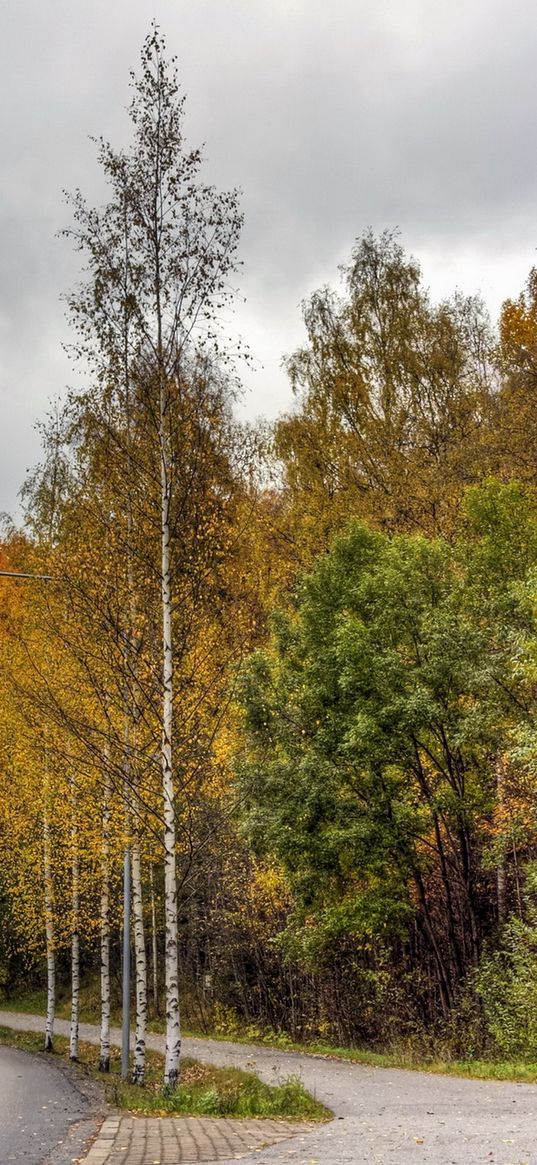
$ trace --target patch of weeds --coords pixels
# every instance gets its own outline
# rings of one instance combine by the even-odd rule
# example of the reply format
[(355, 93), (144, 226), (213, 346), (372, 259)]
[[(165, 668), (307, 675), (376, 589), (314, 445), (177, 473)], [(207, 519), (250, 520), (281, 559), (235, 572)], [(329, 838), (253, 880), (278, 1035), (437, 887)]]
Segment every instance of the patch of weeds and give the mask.
[(244, 1117), (264, 1117), (311, 1120), (324, 1120), (330, 1115), (327, 1109), (306, 1092), (302, 1083), (298, 1078), (292, 1077), (273, 1085), (266, 1085), (253, 1074), (234, 1068), (217, 1068), (196, 1061), (186, 1060), (183, 1067), (181, 1082), (175, 1090), (166, 1094), (158, 1093), (155, 1097), (155, 1111), (168, 1113)]

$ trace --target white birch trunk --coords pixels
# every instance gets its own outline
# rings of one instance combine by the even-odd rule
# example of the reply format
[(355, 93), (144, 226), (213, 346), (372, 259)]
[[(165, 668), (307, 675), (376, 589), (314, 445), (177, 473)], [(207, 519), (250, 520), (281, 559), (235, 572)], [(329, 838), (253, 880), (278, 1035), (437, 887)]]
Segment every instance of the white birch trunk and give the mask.
[(132, 899), (134, 931), (136, 992), (136, 1025), (134, 1059), (132, 1078), (134, 1084), (143, 1085), (145, 1077), (145, 1053), (147, 1014), (147, 961), (146, 956), (141, 869), (141, 857), (139, 840), (135, 839), (132, 846), (132, 881), (133, 895)]
[(156, 909), (154, 883), (153, 862), (150, 865), (150, 885), (151, 907), (152, 941), (152, 969), (153, 991), (153, 1003), (155, 1015), (159, 1015), (158, 976), (157, 939), (156, 918)]
[(48, 813), (48, 786), (46, 782), (44, 793), (43, 820), (44, 896), (46, 939), (47, 977), (47, 1006), (44, 1050), (50, 1053), (53, 1049), (53, 1040), (56, 996), (55, 954), (54, 911), (54, 895), (52, 874), (51, 857), (50, 823)]
[(80, 935), (79, 931), (80, 919), (80, 866), (78, 840), (78, 829), (75, 782), (71, 781), (71, 837), (72, 913), (71, 954), (71, 987), (72, 985), (69, 1059), (73, 1061), (78, 1061), (79, 1012), (80, 1008)]
[(124, 799), (124, 820), (125, 844), (123, 870), (123, 930), (122, 1019), (122, 1079), (128, 1080), (130, 1052), (130, 998), (131, 976), (131, 880), (131, 793), (130, 726), (128, 701), (126, 692), (125, 702), (124, 754), (123, 761), (124, 783), (123, 787)]
[(101, 830), (101, 877), (100, 924), (101, 1014), (99, 1071), (110, 1072), (110, 842), (109, 838), (110, 822), (110, 809), (111, 787), (109, 773), (106, 777), (102, 809)]
[(160, 397), (160, 426), (159, 430), (161, 479), (161, 584), (163, 645), (163, 668), (162, 749), (161, 753), (164, 829), (165, 949), (166, 1027), (166, 1046), (164, 1084), (168, 1087), (174, 1087), (179, 1077), (181, 1039), (179, 1005), (176, 842), (175, 804), (172, 759), (173, 701), (173, 660), (170, 543), (170, 503), (171, 499), (170, 462), (166, 430), (168, 399), (162, 371), (161, 370)]

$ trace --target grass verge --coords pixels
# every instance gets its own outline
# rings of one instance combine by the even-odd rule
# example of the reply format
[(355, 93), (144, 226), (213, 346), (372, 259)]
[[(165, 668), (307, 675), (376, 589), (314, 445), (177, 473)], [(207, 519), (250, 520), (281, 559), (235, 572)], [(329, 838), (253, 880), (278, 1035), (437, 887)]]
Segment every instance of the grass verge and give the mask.
[[(537, 1083), (537, 1063), (522, 1059), (504, 1060), (486, 1059), (453, 1059), (449, 1055), (425, 1056), (423, 1052), (397, 1049), (386, 1053), (380, 1053), (365, 1049), (338, 1047), (322, 1041), (295, 1042), (287, 1034), (250, 1028), (243, 1030), (234, 1026), (228, 1030), (207, 1031), (197, 1027), (185, 1025), (183, 1035), (187, 1037), (260, 1046), (282, 1051), (291, 1051), (347, 1061), (374, 1067), (404, 1069), (477, 1079)], [(46, 995), (41, 990), (5, 1000), (0, 1006), (13, 1011), (44, 1015), (46, 1010)], [(99, 1023), (98, 997), (89, 989), (82, 1001), (81, 1021)], [(57, 1015), (62, 1018), (70, 1018), (70, 1001), (67, 997), (58, 1004)], [(156, 1018), (149, 1021), (148, 1030), (157, 1033), (165, 1032), (164, 1020)], [(120, 1026), (121, 1016), (119, 1012), (114, 1015), (113, 1022)]]
[(463, 1060), (415, 1057), (399, 1053), (377, 1053), (367, 1050), (340, 1048), (320, 1043), (312, 1043), (307, 1046), (292, 1044), (290, 1049), (332, 1059), (340, 1059), (355, 1063), (373, 1067), (402, 1069), (475, 1079), (537, 1083), (537, 1063), (522, 1060), (504, 1061), (471, 1059)]
[[(250, 1045), (255, 1045), (282, 1051), (289, 1051), (331, 1059), (337, 1059), (372, 1067), (409, 1070), (476, 1079), (537, 1083), (537, 1063), (523, 1060), (466, 1059), (460, 1060), (441, 1056), (437, 1057), (397, 1050), (385, 1053), (380, 1053), (365, 1049), (338, 1047), (321, 1041), (295, 1042), (285, 1033), (269, 1032), (265, 1034), (249, 1031), (243, 1032), (235, 1029), (229, 1032), (221, 1031), (208, 1033), (200, 1029), (184, 1031), (184, 1035), (196, 1038)], [(148, 1025), (148, 1030), (161, 1033), (165, 1030), (163, 1020), (152, 1020)]]
[[(77, 1070), (86, 1076), (103, 1084), (108, 1102), (128, 1111), (151, 1115), (201, 1115), (258, 1118), (278, 1118), (321, 1121), (331, 1117), (329, 1111), (305, 1090), (300, 1080), (291, 1077), (273, 1085), (266, 1085), (253, 1074), (233, 1068), (219, 1068), (187, 1058), (182, 1061), (181, 1083), (175, 1090), (162, 1091), (163, 1058), (158, 1052), (148, 1051), (146, 1055), (146, 1085), (142, 1088), (120, 1080), (120, 1053), (113, 1048), (110, 1075), (104, 1075), (98, 1072), (98, 1047), (80, 1040)], [(39, 1033), (22, 1032), (6, 1027), (0, 1027), (0, 1042), (21, 1050), (44, 1055), (42, 1037)], [(53, 1057), (69, 1063), (69, 1042), (66, 1037), (56, 1036)]]

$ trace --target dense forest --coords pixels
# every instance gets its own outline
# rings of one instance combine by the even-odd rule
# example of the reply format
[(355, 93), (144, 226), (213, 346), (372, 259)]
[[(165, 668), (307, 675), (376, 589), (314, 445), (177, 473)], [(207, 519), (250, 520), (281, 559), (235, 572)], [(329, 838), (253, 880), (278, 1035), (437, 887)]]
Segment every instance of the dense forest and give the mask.
[(29, 985), (48, 987), (47, 1042), (52, 1043), (57, 986), (72, 993), (71, 1057), (76, 1058), (81, 984), (99, 983), (102, 1068), (110, 1063), (110, 1017), (119, 1002), (123, 873), (132, 885), (135, 1039), (133, 1078), (143, 1084), (146, 1024), (157, 1013), (167, 1022), (166, 1084), (178, 1079), (181, 1009), (190, 1028), (379, 1048), (444, 1046), (454, 1055), (537, 1055), (537, 272), (493, 326), (480, 299), (459, 295), (435, 305), (395, 232), (361, 234), (351, 249), (339, 292), (324, 286), (304, 304), (305, 344), (286, 360), (295, 405), (272, 426), (242, 425), (234, 412), (242, 355), (227, 338), (242, 221), (237, 191), (219, 192), (204, 182), (200, 151), (187, 149), (183, 136), (184, 102), (161, 36), (153, 29), (132, 82), (132, 143), (128, 151), (97, 143), (109, 201), (95, 209), (76, 191), (65, 236), (81, 254), (82, 281), (65, 297), (84, 388), (68, 393), (43, 424), (43, 459), (23, 484), (24, 525), (5, 528), (0, 568), (32, 577), (0, 579), (0, 984), (7, 999)]

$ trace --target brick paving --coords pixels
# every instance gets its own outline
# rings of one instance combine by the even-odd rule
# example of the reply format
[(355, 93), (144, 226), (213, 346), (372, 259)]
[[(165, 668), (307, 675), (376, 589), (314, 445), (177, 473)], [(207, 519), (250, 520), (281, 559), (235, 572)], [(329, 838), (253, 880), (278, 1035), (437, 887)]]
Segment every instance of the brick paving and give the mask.
[(156, 1117), (150, 1118), (119, 1114), (105, 1119), (99, 1134), (87, 1156), (82, 1159), (84, 1165), (181, 1165), (187, 1163), (245, 1159), (249, 1154), (311, 1130), (314, 1126), (310, 1123), (301, 1123), (267, 1119), (253, 1120), (236, 1120), (220, 1117)]

